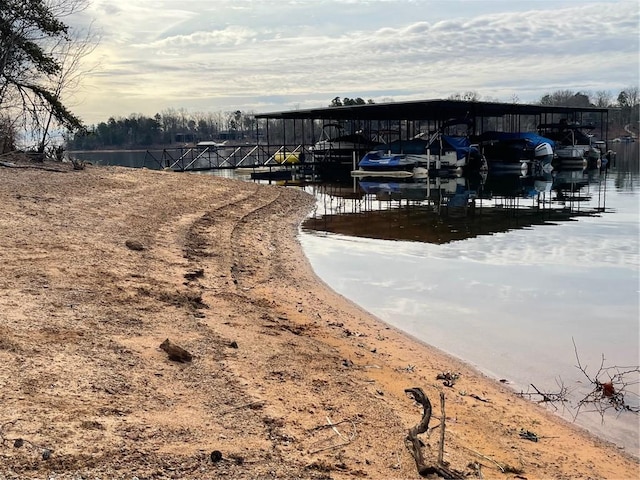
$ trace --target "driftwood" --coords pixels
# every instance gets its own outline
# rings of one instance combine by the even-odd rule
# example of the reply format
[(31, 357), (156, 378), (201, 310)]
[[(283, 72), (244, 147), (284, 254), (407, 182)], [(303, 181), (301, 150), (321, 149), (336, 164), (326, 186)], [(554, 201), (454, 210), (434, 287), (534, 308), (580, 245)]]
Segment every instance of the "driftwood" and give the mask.
[(436, 474), (445, 479), (461, 479), (465, 477), (460, 473), (448, 468), (444, 463), (443, 459), (444, 443), (444, 424), (445, 420), (444, 405), (444, 393), (440, 394), (442, 415), (440, 429), (440, 444), (438, 458), (435, 465), (427, 465), (425, 461), (422, 448), (424, 444), (417, 435), (428, 431), (432, 412), (432, 406), (430, 400), (418, 386), (410, 389), (405, 389), (405, 393), (409, 394), (413, 399), (423, 407), (423, 414), (420, 422), (409, 430), (405, 440), (405, 444), (414, 458), (418, 472), (423, 477), (430, 475)]

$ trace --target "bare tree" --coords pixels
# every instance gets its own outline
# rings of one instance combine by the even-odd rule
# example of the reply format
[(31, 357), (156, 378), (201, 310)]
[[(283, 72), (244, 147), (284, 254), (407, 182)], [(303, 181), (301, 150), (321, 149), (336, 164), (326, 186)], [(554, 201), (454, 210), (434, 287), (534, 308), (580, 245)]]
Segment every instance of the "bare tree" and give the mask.
[(478, 92), (474, 91), (469, 91), (462, 93), (456, 93), (449, 96), (448, 99), (453, 100), (457, 100), (468, 101), (473, 102), (480, 101), (481, 96)]
[(596, 107), (602, 108), (606, 108), (612, 105), (613, 100), (613, 96), (611, 91), (600, 90), (595, 92), (594, 98), (593, 100)]
[(60, 97), (56, 92), (54, 79), (60, 78), (63, 68), (56, 53), (65, 42), (71, 42), (72, 38), (69, 26), (62, 20), (83, 7), (86, 0), (3, 0), (0, 4), (0, 104), (3, 114), (22, 119), (25, 127), (30, 126), (32, 121), (37, 124), (44, 104), (55, 120), (68, 129), (81, 128), (81, 121), (61, 102)]
[[(55, 55), (61, 68), (58, 74), (50, 79), (50, 91), (58, 103), (64, 96), (69, 100), (71, 95), (76, 91), (83, 77), (90, 72), (91, 68), (84, 68), (83, 60), (97, 47), (97, 38), (89, 28), (82, 35), (67, 41), (59, 42), (55, 50)], [(44, 152), (49, 140), (52, 124), (57, 122), (54, 108), (49, 103), (42, 103), (43, 116), (39, 116), (38, 112), (34, 112), (37, 130), (40, 131), (39, 152)]]

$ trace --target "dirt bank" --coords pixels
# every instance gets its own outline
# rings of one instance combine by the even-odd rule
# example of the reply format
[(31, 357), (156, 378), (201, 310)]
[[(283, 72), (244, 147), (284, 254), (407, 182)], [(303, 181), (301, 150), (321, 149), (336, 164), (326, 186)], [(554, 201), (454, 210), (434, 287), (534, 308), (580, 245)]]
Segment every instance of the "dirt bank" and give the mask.
[[(314, 200), (292, 188), (270, 187), (207, 176), (92, 166), (78, 172), (59, 164), (38, 168), (0, 168), (0, 403), (0, 478), (112, 479), (305, 478), (419, 478), (414, 461), (403, 443), (408, 429), (420, 421), (421, 410), (403, 390), (420, 386), (433, 402), (435, 417), (440, 415), (439, 391), (445, 392), (447, 436), (444, 458), (452, 468), (475, 478), (638, 478), (639, 463), (614, 447), (592, 437), (456, 361), (389, 328), (327, 288), (314, 276), (295, 238), (297, 226)], [(166, 338), (186, 349), (194, 358), (188, 363), (172, 362), (159, 346)], [(427, 462), (436, 462), (438, 430), (425, 437)], [(449, 371), (461, 374), (453, 388), (444, 387), (435, 375)], [(520, 437), (522, 429), (537, 433), (537, 443)]]

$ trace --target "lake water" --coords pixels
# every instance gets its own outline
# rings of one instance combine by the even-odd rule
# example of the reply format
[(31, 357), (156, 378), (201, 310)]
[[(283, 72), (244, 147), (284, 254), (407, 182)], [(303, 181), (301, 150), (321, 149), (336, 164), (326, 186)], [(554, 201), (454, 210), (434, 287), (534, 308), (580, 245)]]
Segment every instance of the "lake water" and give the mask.
[[(564, 385), (570, 399), (557, 412), (571, 419), (576, 415), (576, 402), (587, 393), (588, 380), (576, 367), (576, 350), (588, 374), (594, 377), (604, 358), (604, 366), (637, 367), (640, 363), (640, 163), (637, 143), (615, 146), (618, 155), (607, 171), (561, 170), (538, 180), (510, 174), (471, 178), (432, 179), (409, 183), (390, 180), (311, 185), (303, 188), (317, 197), (317, 206), (303, 226), (300, 241), (316, 273), (332, 288), (386, 322), (470, 364), (495, 379), (507, 379), (516, 391), (533, 393), (531, 383), (544, 392), (558, 392)], [(640, 426), (638, 414), (608, 410), (604, 416), (582, 410), (575, 422), (638, 455), (640, 446)], [(153, 161), (139, 152), (94, 152), (74, 155), (94, 163), (154, 168)], [(624, 375), (627, 405), (639, 407), (640, 379), (637, 373)], [(598, 377), (603, 383), (613, 371), (609, 370)], [(227, 169), (216, 174), (234, 176)]]
[[(636, 367), (640, 364), (639, 298), (640, 238), (640, 181), (637, 143), (618, 147), (617, 159), (607, 172), (559, 171), (550, 179), (536, 182), (512, 176), (492, 176), (475, 183), (466, 179), (442, 180), (440, 185), (406, 185), (391, 181), (349, 185), (307, 187), (318, 199), (316, 210), (304, 225), (301, 243), (316, 273), (335, 290), (388, 323), (467, 362), (493, 378), (507, 379), (516, 391), (533, 392), (531, 383), (544, 392), (560, 392), (559, 384), (567, 387), (569, 402), (558, 410), (570, 419), (577, 414), (576, 402), (586, 394), (587, 379), (577, 367), (576, 350), (586, 371), (594, 378), (604, 357), (604, 366)], [(608, 411), (604, 417), (581, 410), (576, 422), (638, 455), (640, 426), (637, 413)], [(625, 375), (627, 404), (638, 408), (638, 373)], [(609, 379), (606, 373), (598, 377), (603, 383)]]

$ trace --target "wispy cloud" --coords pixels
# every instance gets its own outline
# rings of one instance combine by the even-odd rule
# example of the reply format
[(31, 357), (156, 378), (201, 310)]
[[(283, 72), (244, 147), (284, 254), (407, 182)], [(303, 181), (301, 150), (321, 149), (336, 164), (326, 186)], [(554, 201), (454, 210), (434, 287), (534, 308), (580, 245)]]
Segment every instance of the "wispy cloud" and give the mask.
[[(83, 16), (93, 15), (104, 37), (94, 54), (101, 67), (88, 79), (85, 100), (87, 121), (101, 120), (110, 115), (122, 115), (141, 110), (140, 98), (151, 114), (171, 106), (205, 109), (281, 110), (292, 106), (324, 106), (333, 96), (390, 97), (400, 99), (445, 97), (460, 90), (474, 90), (485, 96), (509, 98), (513, 93), (530, 102), (553, 88), (582, 90), (619, 89), (638, 83), (638, 6), (636, 1), (600, 2), (522, 2), (480, 1), (471, 2), (319, 0), (312, 1), (170, 1), (158, 2), (113, 0), (94, 4)], [(270, 103), (272, 98), (280, 98), (282, 103)]]

